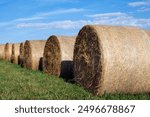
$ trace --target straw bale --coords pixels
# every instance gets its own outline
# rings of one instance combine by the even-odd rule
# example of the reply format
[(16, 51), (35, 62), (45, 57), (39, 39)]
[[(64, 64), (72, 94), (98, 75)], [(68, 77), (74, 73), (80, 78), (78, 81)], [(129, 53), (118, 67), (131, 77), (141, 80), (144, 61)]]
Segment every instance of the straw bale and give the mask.
[(64, 78), (65, 80), (69, 80), (73, 78), (73, 54), (75, 39), (75, 37), (63, 36), (57, 36), (53, 35), (48, 38), (48, 39), (45, 46), (43, 58), (43, 71), (46, 73)]
[(7, 61), (11, 61), (11, 57), (12, 49), (12, 44), (8, 43), (6, 43), (4, 49), (4, 59)]
[(91, 25), (87, 25), (82, 28), (77, 36), (75, 45), (74, 50), (74, 71), (75, 81), (89, 91), (96, 95), (102, 95), (105, 93), (117, 93), (115, 92), (124, 93), (129, 93), (133, 94), (138, 93), (150, 93), (150, 39), (144, 30), (135, 27), (105, 26)]
[(146, 30), (146, 32), (150, 37), (150, 30)]
[(41, 69), (41, 65), (39, 64), (42, 57), (43, 57), (43, 53), (46, 41), (47, 40), (37, 40), (29, 41), (27, 40), (24, 45), (24, 55), (23, 66), (26, 68), (34, 70), (39, 70), (40, 67)]
[(4, 52), (5, 44), (1, 44), (0, 47), (0, 59), (4, 59)]
[(12, 44), (12, 48), (11, 61), (13, 63), (18, 64), (19, 51), (20, 47), (20, 43), (15, 43), (17, 44)]

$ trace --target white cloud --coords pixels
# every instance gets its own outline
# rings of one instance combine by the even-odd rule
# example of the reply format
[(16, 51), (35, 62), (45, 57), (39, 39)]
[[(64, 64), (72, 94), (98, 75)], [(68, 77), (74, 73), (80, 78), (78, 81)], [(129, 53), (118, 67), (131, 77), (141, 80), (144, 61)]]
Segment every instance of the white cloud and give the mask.
[(110, 16), (116, 17), (122, 15), (124, 15), (124, 13), (118, 12), (113, 12), (111, 13), (105, 13), (99, 14), (89, 15), (86, 16), (94, 18), (101, 17), (112, 17)]
[(26, 21), (31, 21), (35, 20), (46, 19), (44, 17), (36, 16), (32, 16), (34, 17), (21, 18), (16, 19), (13, 21), (21, 21), (19, 22)]
[(147, 1), (143, 1), (131, 2), (127, 4), (132, 7), (136, 7), (139, 8), (135, 11), (141, 12), (145, 12), (150, 11), (150, 0), (145, 0)]
[(82, 27), (84, 25), (90, 24), (94, 24), (99, 25), (97, 24), (106, 25), (111, 25), (128, 26), (136, 26), (140, 27), (145, 28), (149, 27), (150, 29), (150, 19), (144, 19), (136, 18), (127, 14), (119, 12), (115, 12), (113, 13), (109, 13), (97, 14), (89, 15), (87, 16), (93, 19), (89, 20), (81, 20), (73, 21), (71, 20), (57, 21), (46, 23), (23, 23), (17, 24), (17, 28), (32, 28), (49, 29), (78, 29)]
[(69, 9), (61, 9), (49, 12), (41, 13), (36, 14), (30, 17), (19, 18), (14, 20), (15, 21), (21, 21), (19, 22), (24, 21), (31, 21), (44, 19), (48, 16), (56, 15), (63, 14), (72, 13), (76, 13), (85, 11), (85, 9), (73, 8)]
[(53, 28), (58, 29), (75, 29), (87, 24), (88, 24), (88, 21), (83, 20), (73, 21), (69, 20), (66, 20), (62, 21), (57, 21), (46, 23), (22, 23), (17, 25), (17, 28), (34, 28), (49, 29), (55, 29)]
[(142, 2), (140, 1), (137, 2), (132, 2), (128, 3), (129, 6), (134, 7), (144, 6), (147, 5), (145, 6), (150, 5), (150, 2), (148, 1), (143, 2), (145, 1)]
[[(89, 24), (93, 24), (100, 25), (98, 24), (105, 25), (112, 25), (129, 26), (136, 26), (144, 28), (150, 29), (150, 19), (138, 18), (136, 18), (132, 16), (125, 13), (119, 12), (111, 12), (113, 13), (108, 13), (96, 14), (88, 15), (87, 14), (86, 19), (82, 20), (61, 20), (49, 22), (46, 22), (42, 20), (41, 19), (40, 23), (35, 21), (34, 22), (30, 22), (30, 19), (18, 19), (8, 22), (6, 22), (0, 23), (0, 27), (10, 27), (22, 29), (24, 28), (47, 29), (79, 29), (83, 26)], [(36, 20), (36, 17), (35, 18)], [(37, 18), (38, 20), (38, 17)], [(32, 21), (32, 18), (31, 19)]]
[(37, 16), (45, 16), (56, 15), (69, 13), (73, 13), (82, 12), (86, 10), (84, 9), (76, 8), (73, 8), (69, 9), (61, 9), (54, 11), (43, 13), (38, 14)]
[(150, 11), (150, 8), (142, 7), (136, 11), (143, 12)]
[(113, 13), (98, 14), (94, 15), (89, 15), (89, 17), (93, 17), (94, 18), (93, 20), (93, 24), (101, 24), (112, 25), (116, 25), (129, 26), (133, 26), (144, 27), (142, 28), (149, 27), (150, 29), (150, 19), (144, 19), (136, 18), (127, 14), (119, 12), (115, 12)]

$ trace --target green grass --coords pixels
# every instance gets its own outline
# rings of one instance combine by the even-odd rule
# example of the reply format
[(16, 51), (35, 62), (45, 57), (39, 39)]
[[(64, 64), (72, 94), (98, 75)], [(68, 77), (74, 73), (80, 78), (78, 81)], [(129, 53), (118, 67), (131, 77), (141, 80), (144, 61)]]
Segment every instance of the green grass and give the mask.
[(63, 79), (53, 76), (49, 76), (39, 71), (35, 71), (29, 70), (22, 68), (18, 65), (15, 65), (5, 61), (0, 60), (0, 99), (6, 99), (4, 100), (11, 99), (9, 100), (15, 99), (13, 100), (20, 99), (46, 99), (50, 99), (58, 100), (56, 99), (63, 100), (70, 100), (68, 99), (74, 100), (78, 99), (82, 100), (95, 99), (116, 99), (125, 99), (123, 100), (129, 99), (133, 99), (137, 100), (139, 99), (143, 100), (146, 99), (150, 99), (150, 95), (148, 94), (129, 95), (127, 94), (113, 94), (115, 95), (106, 94), (103, 96), (93, 96), (92, 94), (85, 90), (81, 87), (74, 84), (68, 83), (63, 80)]

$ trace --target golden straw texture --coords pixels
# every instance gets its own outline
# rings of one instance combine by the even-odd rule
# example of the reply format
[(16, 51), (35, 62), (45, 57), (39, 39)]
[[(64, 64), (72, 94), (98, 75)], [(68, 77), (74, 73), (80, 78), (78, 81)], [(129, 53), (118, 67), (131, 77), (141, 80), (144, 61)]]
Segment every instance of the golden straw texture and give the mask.
[(34, 70), (38, 70), (41, 69), (42, 66), (39, 64), (43, 56), (44, 47), (45, 47), (46, 40), (39, 40), (29, 41), (27, 40), (24, 45), (24, 59), (23, 66), (26, 68)]
[(5, 44), (1, 44), (0, 47), (0, 59), (4, 59), (4, 52)]
[(6, 43), (4, 49), (4, 59), (7, 61), (11, 61), (11, 57), (12, 49), (12, 44)]
[(105, 93), (117, 93), (115, 92), (124, 93), (129, 93), (133, 94), (138, 93), (150, 93), (150, 40), (148, 36), (145, 31), (134, 27), (121, 27), (107, 26), (87, 25), (82, 28), (79, 33), (76, 39), (75, 47), (74, 52), (74, 73), (76, 82), (84, 87), (91, 92), (96, 95), (102, 95)]
[(49, 37), (46, 43), (44, 51), (43, 60), (44, 61), (43, 65), (44, 69), (43, 67), (44, 72), (50, 74), (50, 75), (54, 75), (62, 77), (67, 80), (70, 80), (73, 76), (73, 52), (75, 40), (75, 37), (60, 36), (56, 36), (54, 35)]
[(146, 32), (150, 37), (150, 30), (146, 30)]
[(18, 64), (19, 51), (20, 47), (20, 43), (16, 43), (18, 44), (13, 44), (12, 47), (11, 62), (17, 64)]

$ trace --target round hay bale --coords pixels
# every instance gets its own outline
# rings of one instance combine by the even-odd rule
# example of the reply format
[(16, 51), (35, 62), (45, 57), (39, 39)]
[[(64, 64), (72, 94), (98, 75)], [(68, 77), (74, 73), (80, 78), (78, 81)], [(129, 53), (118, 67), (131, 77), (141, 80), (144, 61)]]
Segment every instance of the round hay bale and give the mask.
[(73, 50), (75, 41), (75, 37), (59, 36), (51, 35), (48, 39), (45, 46), (43, 58), (43, 71), (48, 74), (58, 76), (64, 78), (66, 80), (68, 80), (72, 78), (73, 76)]
[(92, 93), (96, 95), (102, 95), (105, 93), (117, 93), (115, 92), (124, 93), (150, 93), (150, 40), (145, 31), (134, 27), (121, 27), (105, 26), (87, 25), (82, 28), (79, 33), (76, 39), (75, 47), (74, 52), (74, 71), (75, 81), (86, 89)]
[(12, 44), (12, 48), (11, 61), (13, 63), (18, 64), (19, 52), (20, 47), (20, 43), (16, 43), (18, 44)]
[(150, 37), (150, 30), (146, 30), (146, 32)]
[(4, 49), (4, 59), (7, 61), (11, 61), (11, 57), (12, 49), (12, 44), (8, 43), (6, 43)]
[(40, 67), (41, 69), (41, 65), (39, 64), (42, 57), (43, 57), (43, 53), (46, 41), (47, 40), (39, 40), (29, 41), (27, 40), (24, 45), (24, 59), (23, 66), (26, 68), (34, 70), (39, 70)]
[(5, 44), (1, 44), (3, 45), (0, 45), (0, 59), (4, 59), (4, 52)]
[(22, 66), (20, 67), (23, 67), (24, 55), (24, 43), (20, 43), (19, 53), (19, 57), (18, 64)]

